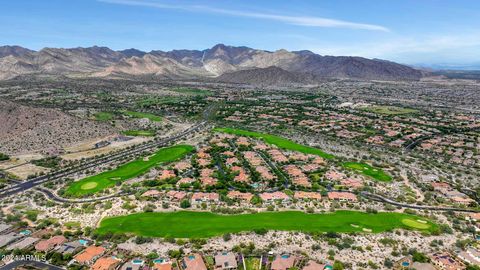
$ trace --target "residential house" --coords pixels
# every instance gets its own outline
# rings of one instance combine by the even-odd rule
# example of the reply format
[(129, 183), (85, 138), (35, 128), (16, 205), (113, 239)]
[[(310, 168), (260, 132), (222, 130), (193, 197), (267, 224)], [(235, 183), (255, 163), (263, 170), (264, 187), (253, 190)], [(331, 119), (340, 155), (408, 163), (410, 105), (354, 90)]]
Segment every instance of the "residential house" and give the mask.
[(120, 268), (120, 270), (140, 270), (144, 264), (144, 261), (139, 259), (133, 259), (123, 264)]
[(185, 270), (207, 270), (207, 268), (200, 254), (192, 254), (185, 256), (181, 262), (182, 269)]
[(61, 245), (67, 241), (67, 239), (62, 235), (57, 235), (52, 237), (47, 240), (43, 240), (39, 242), (35, 245), (35, 249), (40, 252), (44, 252), (49, 251), (56, 247), (57, 246)]
[(340, 180), (341, 185), (343, 185), (343, 186), (355, 189), (362, 188), (363, 186), (363, 182), (361, 179), (353, 178), (346, 178), (348, 179), (344, 179)]
[(463, 270), (467, 267), (460, 262), (455, 259), (448, 253), (434, 253), (430, 258), (433, 265), (437, 267), (438, 269), (443, 270)]
[(0, 233), (2, 233), (6, 231), (12, 227), (11, 225), (3, 223), (0, 223)]
[(475, 265), (479, 265), (480, 267), (480, 251), (477, 249), (473, 247), (469, 247), (464, 251), (460, 252), (458, 255), (459, 258), (469, 264)]
[(307, 199), (316, 200), (321, 200), (321, 194), (317, 192), (310, 192), (300, 191), (296, 191), (294, 195), (294, 198), (296, 199), (300, 199), (309, 200)]
[(81, 241), (77, 240), (75, 241), (68, 242), (58, 246), (55, 250), (55, 251), (64, 255), (67, 254), (71, 254), (76, 253), (82, 249), (84, 248), (84, 246)]
[(26, 237), (20, 241), (12, 244), (7, 247), (6, 250), (23, 249), (24, 249), (28, 248), (32, 246), (37, 242), (41, 240), (39, 238), (31, 237)]
[(176, 184), (178, 188), (179, 187), (183, 184), (190, 184), (196, 181), (195, 179), (188, 177), (183, 177), (185, 178), (181, 178)]
[(14, 232), (10, 232), (10, 233), (2, 235), (0, 235), (0, 248), (2, 248), (22, 237), (21, 235)]
[(275, 191), (277, 192), (267, 193), (262, 193), (259, 195), (261, 199), (265, 202), (271, 202), (277, 200), (286, 201), (290, 200), (290, 197), (284, 193), (279, 191)]
[(277, 255), (275, 259), (272, 261), (271, 266), (271, 270), (286, 270), (290, 268), (294, 267), (296, 261), (296, 257), (288, 254), (283, 254), (285, 255)]
[(160, 174), (157, 178), (157, 179), (162, 181), (165, 180), (173, 178), (177, 177), (176, 176), (175, 172), (172, 170), (162, 170)]
[(211, 202), (218, 202), (220, 197), (219, 198), (219, 194), (215, 193), (210, 193), (198, 192), (193, 194), (191, 199), (192, 203)]
[(413, 262), (412, 266), (410, 267), (416, 270), (436, 270), (436, 269), (432, 264), (428, 263)]
[(357, 201), (357, 198), (355, 194), (348, 192), (328, 192), (328, 198), (331, 200), (344, 201), (353, 202)]
[(178, 170), (179, 171), (184, 171), (191, 168), (191, 164), (188, 162), (183, 161), (181, 162), (177, 162), (179, 163), (175, 164), (174, 168)]
[(151, 198), (159, 197), (162, 193), (160, 191), (156, 190), (149, 190), (145, 192), (140, 196), (145, 197), (153, 197)]
[(104, 248), (105, 247), (92, 245), (92, 246), (87, 247), (83, 252), (79, 254), (74, 257), (74, 260), (80, 264), (89, 265), (93, 264), (94, 261), (105, 253), (106, 249)]
[(237, 263), (236, 256), (231, 252), (220, 252), (215, 255), (214, 259), (215, 263), (215, 268), (216, 270), (220, 270), (237, 269)]
[(320, 264), (315, 261), (311, 260), (310, 260), (303, 269), (304, 270), (324, 270), (326, 266), (325, 264)]
[(249, 193), (243, 193), (239, 191), (235, 190), (236, 191), (229, 191), (229, 193), (227, 195), (228, 198), (233, 199), (237, 199), (245, 201), (249, 201), (248, 202), (253, 198), (253, 194)]
[(161, 263), (156, 263), (153, 265), (153, 269), (156, 270), (171, 270), (173, 269), (172, 264), (172, 262), (163, 262)]
[(187, 193), (184, 191), (179, 191), (171, 190), (166, 193), (166, 196), (172, 200), (176, 201), (180, 201), (187, 197)]
[(121, 262), (121, 260), (113, 256), (110, 256), (106, 257), (102, 257), (97, 260), (93, 265), (91, 268), (91, 270), (114, 270)]

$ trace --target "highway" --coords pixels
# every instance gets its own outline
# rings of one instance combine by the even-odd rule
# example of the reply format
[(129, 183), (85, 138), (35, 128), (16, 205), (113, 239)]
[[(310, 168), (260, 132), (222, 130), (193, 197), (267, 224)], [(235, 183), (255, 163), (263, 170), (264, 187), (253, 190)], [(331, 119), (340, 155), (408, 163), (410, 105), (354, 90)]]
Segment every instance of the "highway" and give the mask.
[(205, 127), (208, 122), (203, 121), (198, 123), (184, 131), (164, 139), (152, 141), (133, 148), (117, 152), (105, 157), (100, 157), (83, 163), (79, 165), (54, 172), (50, 174), (33, 178), (4, 189), (0, 191), (0, 199), (26, 191), (36, 187), (47, 182), (57, 180), (73, 174), (93, 168), (100, 165), (109, 163), (132, 155), (139, 154), (145, 151), (154, 149), (166, 146), (170, 143), (183, 138), (190, 134), (197, 132)]

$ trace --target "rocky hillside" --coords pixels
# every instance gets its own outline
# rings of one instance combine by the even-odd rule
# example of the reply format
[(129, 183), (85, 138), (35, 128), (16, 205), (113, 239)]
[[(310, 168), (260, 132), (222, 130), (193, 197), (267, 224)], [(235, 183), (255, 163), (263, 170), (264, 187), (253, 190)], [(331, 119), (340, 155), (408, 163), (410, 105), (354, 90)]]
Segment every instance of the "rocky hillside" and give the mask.
[(311, 83), (319, 80), (313, 75), (302, 73), (297, 73), (289, 72), (278, 67), (272, 66), (265, 68), (259, 68), (244, 70), (236, 71), (228, 73), (225, 73), (216, 78), (216, 81), (222, 82), (243, 84), (246, 83), (256, 85), (268, 86), (269, 85), (276, 85), (281, 86), (295, 84), (300, 84)]
[(115, 134), (116, 131), (109, 125), (102, 123), (80, 119), (66, 114), (58, 110), (41, 108), (35, 108), (4, 101), (0, 101), (0, 133), (0, 152), (12, 155), (24, 153), (28, 152), (47, 151), (58, 149), (85, 140), (107, 135)]
[[(0, 47), (0, 79), (6, 79), (25, 74), (55, 74), (83, 76), (106, 77), (138, 76), (151, 75), (166, 78), (181, 78), (186, 79), (209, 78), (216, 78), (228, 73), (241, 72), (237, 76), (244, 76), (249, 74), (249, 70), (260, 69), (263, 73), (267, 72), (273, 76), (282, 76), (282, 78), (269, 78), (273, 83), (300, 80), (312, 78), (342, 78), (392, 80), (417, 80), (423, 75), (420, 71), (404, 65), (382, 60), (343, 56), (321, 56), (308, 51), (289, 52), (285, 50), (272, 51), (258, 50), (246, 47), (236, 47), (219, 44), (209, 49), (203, 50), (192, 50), (152, 51), (148, 53), (133, 49), (117, 51), (104, 47), (74, 48), (70, 49), (46, 48), (36, 52), (16, 46), (8, 46)], [(233, 75), (225, 75), (222, 80), (229, 81)], [(280, 69), (266, 69), (273, 66)], [(252, 78), (253, 84), (256, 79)]]

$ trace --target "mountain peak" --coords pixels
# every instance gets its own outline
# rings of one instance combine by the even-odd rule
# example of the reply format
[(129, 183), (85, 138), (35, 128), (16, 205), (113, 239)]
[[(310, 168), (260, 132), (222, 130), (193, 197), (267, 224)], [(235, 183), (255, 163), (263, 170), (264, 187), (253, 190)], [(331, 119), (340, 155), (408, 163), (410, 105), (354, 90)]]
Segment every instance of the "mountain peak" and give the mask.
[[(17, 46), (6, 46), (0, 47), (0, 75), (0, 79), (25, 74), (59, 74), (66, 75), (83, 73), (92, 76), (122, 76), (126, 75), (135, 76), (141, 75), (168, 76), (174, 78), (203, 78), (220, 76), (225, 73), (240, 72), (229, 76), (228, 81), (237, 78), (243, 78), (247, 83), (249, 79), (270, 82), (299, 82), (303, 80), (310, 82), (314, 78), (344, 78), (394, 80), (417, 80), (423, 75), (420, 71), (410, 67), (392, 62), (381, 60), (342, 56), (321, 56), (309, 51), (301, 51), (291, 52), (284, 49), (274, 51), (258, 50), (243, 46), (238, 47), (225, 45), (220, 43), (209, 49), (201, 50), (190, 50), (152, 51), (148, 53), (133, 48), (119, 51), (114, 51), (107, 47), (94, 46), (85, 48), (81, 47), (73, 48), (45, 48), (38, 52), (33, 51)], [(268, 76), (279, 77), (269, 79)]]
[(8, 45), (4, 46), (0, 46), (0, 59), (1, 57), (12, 56), (16, 56), (14, 57), (22, 56), (29, 53), (33, 53), (34, 51), (17, 45), (13, 45), (11, 46)]

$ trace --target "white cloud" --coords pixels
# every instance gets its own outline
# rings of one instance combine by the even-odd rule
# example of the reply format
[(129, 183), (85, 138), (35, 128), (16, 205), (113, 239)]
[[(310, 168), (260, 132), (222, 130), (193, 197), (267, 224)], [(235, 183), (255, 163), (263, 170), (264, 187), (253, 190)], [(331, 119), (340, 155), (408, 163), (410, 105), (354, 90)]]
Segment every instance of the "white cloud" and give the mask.
[(281, 22), (294, 25), (313, 27), (343, 28), (367, 30), (389, 32), (389, 29), (383, 26), (378, 25), (352, 22), (327, 18), (306, 16), (291, 16), (271, 14), (265, 13), (249, 12), (237, 10), (223, 9), (197, 5), (174, 5), (155, 2), (151, 2), (135, 0), (99, 0), (97, 1), (108, 3), (125, 5), (149, 7), (163, 9), (172, 9), (189, 11), (194, 12), (204, 12), (228, 15), (232, 16), (241, 17), (262, 19)]
[(309, 46), (305, 43), (305, 47), (317, 53), (324, 55), (352, 55), (373, 58), (382, 58), (405, 62), (414, 63), (420, 61), (440, 61), (443, 59), (450, 59), (468, 60), (468, 57), (480, 55), (477, 50), (480, 45), (480, 33), (466, 33), (462, 34), (442, 35), (422, 37), (399, 37), (383, 41), (359, 43), (344, 46), (327, 44), (323, 45)]

